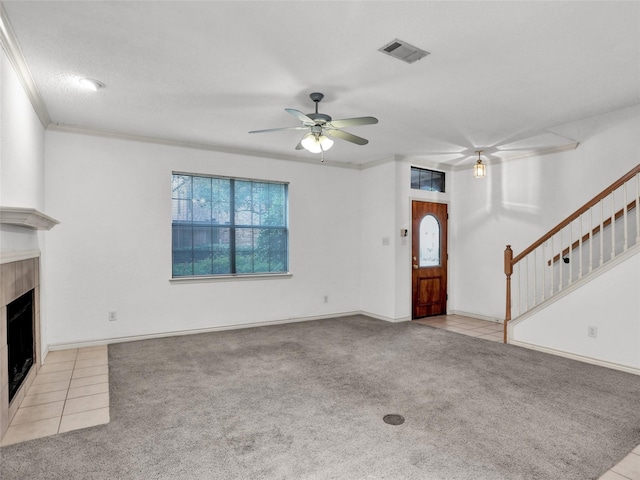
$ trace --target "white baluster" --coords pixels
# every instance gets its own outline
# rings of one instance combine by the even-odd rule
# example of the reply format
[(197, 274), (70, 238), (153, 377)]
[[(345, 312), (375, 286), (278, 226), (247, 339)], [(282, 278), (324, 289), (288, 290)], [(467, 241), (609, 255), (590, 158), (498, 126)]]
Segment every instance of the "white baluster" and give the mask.
[(542, 245), (542, 262), (543, 260), (542, 267), (542, 290), (541, 301), (544, 301), (546, 297), (546, 284), (545, 280), (547, 268), (546, 270), (546, 243), (548, 242), (544, 241)]
[(636, 245), (640, 244), (640, 173), (636, 175), (636, 194), (635, 201), (636, 223)]
[(580, 230), (579, 228), (578, 251), (579, 264), (578, 279), (582, 278), (583, 269), (582, 246), (583, 240), (583, 215), (581, 214), (579, 218), (579, 224)]
[(623, 251), (626, 251), (628, 247), (628, 227), (627, 212), (628, 208), (627, 199), (627, 183), (625, 182), (623, 186), (623, 222), (624, 232), (623, 247)]
[(599, 237), (600, 256), (599, 267), (603, 266), (604, 260), (604, 199), (600, 199), (601, 213)]
[(563, 258), (563, 249), (562, 228), (559, 233), (560, 233), (560, 243), (559, 262), (558, 260), (559, 268), (559, 279), (558, 292), (562, 291), (563, 285), (563, 267), (564, 263)]
[(520, 315), (521, 309), (521, 287), (520, 262), (518, 262), (517, 267), (517, 309), (518, 315)]
[(531, 306), (536, 306), (537, 304), (537, 298), (538, 294), (537, 287), (537, 269), (538, 265), (537, 262), (537, 248), (536, 248), (533, 253), (534, 273), (534, 282), (533, 301), (533, 305)]
[(551, 281), (550, 296), (554, 296), (554, 279), (555, 275), (554, 268), (554, 260), (553, 262), (554, 255), (553, 236), (551, 237), (550, 252), (551, 250), (550, 259), (550, 269), (551, 273), (550, 278)]
[(525, 313), (529, 308), (529, 255), (527, 255), (524, 260), (525, 260), (525, 293)]
[(589, 217), (590, 215), (589, 224), (588, 240), (589, 242), (589, 253), (588, 272), (591, 272), (593, 268), (593, 233), (592, 235), (593, 229), (593, 206), (589, 210)]
[(611, 197), (612, 213), (610, 227), (611, 225), (611, 231), (612, 245), (611, 256), (610, 261), (611, 259), (612, 261), (615, 256), (615, 200), (615, 191), (611, 191)]
[(572, 284), (573, 274), (573, 257), (572, 234), (572, 229), (573, 221), (569, 223), (569, 240), (568, 253), (567, 253), (569, 261), (569, 262), (568, 286)]

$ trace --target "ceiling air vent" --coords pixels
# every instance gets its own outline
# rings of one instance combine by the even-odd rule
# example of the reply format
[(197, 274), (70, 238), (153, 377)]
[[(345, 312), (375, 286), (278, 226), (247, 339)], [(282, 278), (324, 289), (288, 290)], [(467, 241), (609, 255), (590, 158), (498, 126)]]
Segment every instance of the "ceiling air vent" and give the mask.
[(401, 60), (407, 63), (412, 63), (430, 54), (429, 52), (422, 50), (398, 39), (396, 39), (382, 46), (379, 51)]

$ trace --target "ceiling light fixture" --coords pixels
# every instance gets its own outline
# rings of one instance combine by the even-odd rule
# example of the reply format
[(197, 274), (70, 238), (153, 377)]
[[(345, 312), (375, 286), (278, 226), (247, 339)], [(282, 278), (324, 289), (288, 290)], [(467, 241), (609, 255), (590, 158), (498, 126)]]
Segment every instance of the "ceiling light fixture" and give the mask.
[(301, 145), (307, 150), (312, 153), (320, 153), (329, 150), (332, 146), (334, 142), (327, 136), (321, 133), (311, 132), (306, 134), (301, 141)]
[(482, 178), (486, 177), (486, 165), (482, 163), (480, 156), (482, 152), (483, 154), (483, 150), (478, 150), (474, 152), (478, 154), (478, 159), (476, 163), (473, 167), (473, 177), (476, 178)]
[(80, 85), (84, 88), (95, 92), (99, 90), (100, 88), (104, 88), (105, 84), (97, 80), (88, 78), (80, 78), (78, 81)]

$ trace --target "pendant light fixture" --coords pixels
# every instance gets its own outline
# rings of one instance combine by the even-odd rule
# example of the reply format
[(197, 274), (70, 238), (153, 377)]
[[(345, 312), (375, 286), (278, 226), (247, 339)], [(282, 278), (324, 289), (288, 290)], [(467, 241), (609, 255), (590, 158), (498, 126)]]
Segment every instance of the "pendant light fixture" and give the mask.
[(478, 159), (476, 163), (473, 167), (473, 177), (476, 178), (482, 178), (486, 177), (486, 165), (482, 163), (482, 159), (480, 157), (481, 153), (483, 153), (483, 150), (478, 150), (474, 152), (478, 154)]

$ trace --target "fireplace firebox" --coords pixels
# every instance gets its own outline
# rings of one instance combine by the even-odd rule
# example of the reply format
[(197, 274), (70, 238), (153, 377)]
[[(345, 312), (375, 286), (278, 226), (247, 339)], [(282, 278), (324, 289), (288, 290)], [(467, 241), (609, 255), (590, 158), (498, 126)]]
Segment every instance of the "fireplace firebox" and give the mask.
[(7, 335), (8, 357), (9, 401), (10, 402), (26, 377), (34, 362), (34, 343), (33, 320), (34, 315), (33, 300), (33, 295), (34, 291), (31, 290), (26, 293), (7, 305)]

